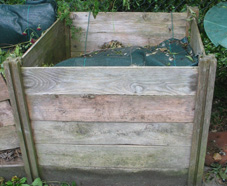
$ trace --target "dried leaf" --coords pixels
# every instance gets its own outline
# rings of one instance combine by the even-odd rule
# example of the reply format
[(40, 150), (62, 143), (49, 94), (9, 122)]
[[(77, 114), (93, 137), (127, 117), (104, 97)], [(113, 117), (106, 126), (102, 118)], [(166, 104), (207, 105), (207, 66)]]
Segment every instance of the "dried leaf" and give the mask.
[(216, 153), (213, 155), (213, 159), (216, 161), (221, 161), (222, 160), (222, 156), (218, 153)]

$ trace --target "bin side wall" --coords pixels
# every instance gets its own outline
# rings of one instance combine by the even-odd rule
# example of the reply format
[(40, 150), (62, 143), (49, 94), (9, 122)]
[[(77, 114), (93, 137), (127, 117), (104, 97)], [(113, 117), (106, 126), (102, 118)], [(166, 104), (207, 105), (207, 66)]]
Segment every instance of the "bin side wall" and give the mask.
[[(85, 169), (91, 170), (101, 169), (102, 175), (107, 170), (115, 169), (124, 171), (129, 170), (127, 175), (133, 175), (135, 171), (141, 172), (146, 171), (150, 174), (171, 172), (175, 172), (181, 176), (171, 175), (167, 176), (166, 180), (170, 179), (174, 180), (185, 177), (182, 182), (186, 182), (189, 165), (194, 113), (198, 71), (198, 67), (102, 67), (98, 68), (94, 67), (54, 68), (25, 68), (22, 71), (25, 92), (37, 153), (39, 165), (43, 168), (44, 172), (54, 167), (58, 170), (72, 169), (76, 170)], [(79, 176), (81, 183), (89, 181)]]
[[(72, 12), (71, 17), (74, 25), (77, 31), (75, 35), (75, 39), (72, 39), (71, 44), (71, 56), (75, 57), (85, 53), (86, 33), (88, 29), (87, 46), (87, 53), (97, 50), (101, 49), (103, 44), (112, 40), (116, 40), (120, 42), (125, 46), (155, 46), (163, 41), (172, 37), (172, 22), (170, 13), (153, 13), (149, 12), (145, 13), (137, 12), (109, 12), (105, 13), (101, 12), (97, 15), (96, 19), (91, 15), (89, 20), (88, 18), (90, 13), (84, 12)], [(186, 25), (187, 13), (173, 13), (173, 19), (174, 37), (180, 39), (186, 36)], [(88, 27), (88, 19), (89, 21), (89, 28)]]

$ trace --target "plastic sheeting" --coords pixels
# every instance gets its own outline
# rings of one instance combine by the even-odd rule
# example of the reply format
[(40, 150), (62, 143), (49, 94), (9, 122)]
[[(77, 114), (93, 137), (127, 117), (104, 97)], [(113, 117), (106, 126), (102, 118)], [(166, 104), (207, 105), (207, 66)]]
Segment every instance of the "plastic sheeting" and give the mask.
[(81, 57), (68, 59), (64, 61), (57, 64), (56, 66), (134, 66), (132, 65), (141, 66), (194, 66), (198, 64), (198, 59), (194, 54), (191, 47), (188, 43), (186, 38), (181, 40), (175, 39), (170, 39), (165, 41), (161, 43), (157, 46), (151, 47), (140, 47), (138, 46), (109, 49), (94, 52)]

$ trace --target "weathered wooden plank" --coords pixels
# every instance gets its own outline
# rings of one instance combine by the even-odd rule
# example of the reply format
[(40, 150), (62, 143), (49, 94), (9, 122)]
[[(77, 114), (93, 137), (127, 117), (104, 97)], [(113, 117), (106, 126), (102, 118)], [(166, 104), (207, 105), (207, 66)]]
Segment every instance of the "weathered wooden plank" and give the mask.
[[(142, 46), (148, 45), (153, 46), (158, 44), (166, 39), (172, 38), (172, 22), (170, 13), (160, 13), (122, 12), (108, 12), (106, 13), (100, 12), (95, 20), (92, 15), (89, 22), (89, 31), (87, 43), (87, 51), (92, 52), (90, 51), (99, 50), (102, 45), (106, 42), (113, 40), (117, 40), (121, 42), (125, 45)], [(72, 40), (72, 56), (74, 57), (75, 52), (79, 52), (84, 51), (85, 40), (88, 22), (88, 13), (84, 12), (75, 12), (71, 14), (73, 20), (73, 24), (79, 31), (76, 35), (76, 40)], [(180, 39), (185, 37), (186, 31), (186, 21), (187, 13), (173, 13), (174, 37)]]
[[(210, 112), (212, 103), (213, 92), (216, 66), (216, 59), (212, 56), (205, 56), (200, 58), (199, 67), (199, 75), (197, 93), (196, 97), (195, 114), (192, 142), (191, 156), (190, 161), (188, 185), (191, 186), (197, 185), (201, 185), (202, 176), (203, 174), (201, 170), (203, 170), (204, 165), (207, 137), (209, 129)], [(204, 117), (206, 112), (206, 118)]]
[(5, 150), (12, 149), (20, 147), (19, 140), (17, 135), (15, 126), (8, 126), (4, 127), (1, 127), (0, 130), (0, 150)]
[[(90, 25), (102, 22), (104, 23), (108, 22), (117, 24), (125, 24), (133, 22), (134, 23), (146, 23), (150, 25), (151, 24), (155, 25), (155, 24), (159, 25), (164, 24), (171, 23), (171, 14), (169, 13), (159, 12), (153, 13), (155, 12), (99, 12), (95, 19), (92, 15), (90, 18)], [(73, 21), (74, 24), (87, 24), (89, 12), (72, 12), (70, 16)], [(186, 24), (187, 13), (173, 13), (173, 17), (174, 21)]]
[(7, 101), (4, 101), (0, 102), (0, 128), (6, 126), (13, 125), (15, 124), (14, 119), (13, 112), (11, 107), (9, 103), (9, 101), (5, 100)]
[[(97, 22), (93, 24), (89, 24), (89, 37), (91, 33), (95, 34), (99, 33), (104, 34), (109, 34), (113, 35), (118, 33), (119, 34), (126, 34), (131, 35), (138, 34), (146, 36), (149, 36), (149, 32), (151, 36), (154, 36), (156, 33), (158, 37), (163, 36), (167, 36), (167, 35), (171, 36), (172, 33), (171, 28), (171, 21), (167, 24), (160, 24), (160, 23), (156, 25), (149, 23), (145, 23), (147, 24), (141, 23), (127, 22), (127, 20), (124, 20), (125, 23), (114, 23), (108, 22), (104, 23), (100, 22)], [(181, 22), (180, 21), (179, 25), (174, 28), (174, 35), (175, 33), (177, 38), (178, 35), (185, 35), (186, 24), (185, 20)], [(84, 24), (75, 23), (75, 26), (80, 28), (80, 30), (78, 33), (78, 35), (86, 33), (87, 29), (88, 21)]]
[(181, 169), (188, 168), (189, 164), (190, 151), (190, 147), (179, 147), (157, 146), (151, 146), (147, 147), (139, 146), (124, 146), (94, 145), (67, 145), (63, 144), (59, 145), (47, 144), (36, 144), (38, 154), (39, 164), (43, 166), (54, 166), (72, 168), (86, 167), (107, 168), (127, 168), (150, 169), (154, 168), (159, 169), (166, 169), (177, 168)]
[[(190, 21), (194, 16), (197, 20), (199, 17), (199, 8), (197, 7), (193, 7), (187, 6), (187, 16), (186, 31), (186, 37), (189, 37), (190, 35), (190, 23), (191, 23)], [(196, 14), (193, 14), (194, 13)]]
[(65, 34), (64, 22), (59, 20), (58, 20), (37, 40), (36, 42), (22, 57), (22, 65), (27, 67), (36, 66), (40, 66), (45, 63), (46, 64), (51, 64), (59, 62), (65, 59), (66, 59), (66, 50), (64, 50), (66, 45), (65, 36), (64, 32)]
[(20, 142), (20, 146), (22, 154), (24, 164), (24, 168), (29, 182), (32, 182), (32, 174), (30, 165), (29, 160), (28, 153), (26, 147), (25, 138), (23, 129), (20, 117), (19, 109), (16, 95), (17, 93), (15, 85), (15, 79), (14, 74), (12, 71), (12, 69), (11, 64), (14, 63), (21, 62), (21, 59), (19, 58), (14, 59), (10, 58), (8, 58), (4, 63), (4, 67), (7, 83), (8, 88), (12, 107), (15, 120), (16, 127), (18, 134), (18, 135)]
[(14, 78), (16, 94), (18, 106), (19, 107), (20, 117), (22, 124), (25, 138), (26, 142), (27, 150), (29, 155), (29, 159), (31, 167), (33, 178), (34, 179), (40, 176), (39, 175), (37, 160), (36, 151), (33, 140), (33, 136), (29, 117), (27, 105), (25, 97), (22, 79), (21, 72), (21, 66), (19, 62), (16, 63), (12, 63), (11, 65)]
[(27, 95), (58, 94), (72, 94), (76, 95), (91, 94), (104, 94), (137, 95), (195, 95), (197, 83), (198, 67), (132, 67), (85, 67), (68, 68), (62, 67), (56, 68), (23, 68), (22, 71), (25, 90)]
[(66, 21), (64, 25), (65, 33), (65, 48), (64, 49), (66, 53), (65, 54), (65, 59), (67, 59), (71, 57), (71, 40), (70, 27), (66, 25)]
[(79, 96), (75, 95), (28, 95), (27, 98), (30, 118), (33, 120), (46, 120), (67, 121), (104, 122), (193, 122), (194, 114), (194, 96), (146, 96), (102, 95), (83, 95)]
[(205, 51), (204, 48), (200, 34), (195, 18), (193, 18), (192, 22), (191, 20), (190, 30), (191, 28), (190, 37), (190, 45), (192, 48), (196, 56), (197, 55), (201, 55), (201, 56), (205, 55)]
[(207, 146), (208, 134), (209, 130), (211, 113), (213, 97), (214, 88), (216, 72), (217, 61), (214, 55), (208, 55), (210, 56), (206, 56), (206, 62), (208, 66), (208, 76), (206, 77), (207, 79), (207, 85), (206, 89), (204, 93), (205, 99), (204, 105), (204, 110), (201, 110), (202, 117), (201, 129), (199, 145), (199, 149), (197, 169), (196, 182), (197, 186), (202, 185), (202, 180), (203, 176), (205, 159)]
[(20, 67), (21, 63), (21, 58), (8, 58), (4, 63), (4, 67), (7, 80), (7, 83), (10, 95), (10, 98), (13, 110), (17, 130), (20, 141), (20, 145), (22, 153), (24, 164), (25, 169), (28, 179), (29, 182), (33, 182), (31, 181), (40, 175), (38, 175), (37, 160), (35, 155), (35, 151), (33, 143), (33, 139), (29, 122), (30, 122), (28, 117), (27, 106), (23, 89), (22, 82)]
[[(163, 31), (165, 29), (161, 29), (159, 33), (145, 32), (147, 33), (131, 33), (131, 34), (127, 32), (121, 33), (89, 33), (87, 43), (87, 52), (92, 51), (100, 50), (102, 47), (104, 43), (114, 40), (116, 40), (120, 42), (125, 46), (143, 46), (141, 47), (148, 46), (155, 46), (168, 39), (172, 37), (172, 33), (167, 33)], [(76, 36), (76, 38), (71, 40), (72, 45), (71, 47), (72, 53), (76, 52), (80, 52), (84, 53), (85, 43), (86, 39), (86, 33), (81, 33), (80, 35)], [(175, 38), (180, 39), (184, 38), (185, 36), (185, 30), (183, 29), (184, 30), (181, 29), (179, 34), (178, 32)]]
[(58, 181), (72, 183), (74, 180), (78, 186), (90, 185), (95, 186), (137, 186), (186, 186), (187, 181), (187, 169), (174, 169), (148, 170), (126, 169), (112, 169), (90, 168), (92, 167), (84, 168), (79, 168), (81, 169), (76, 168), (68, 169), (50, 166), (41, 166), (41, 176), (43, 180), (49, 181), (54, 180)]
[(191, 142), (192, 134), (193, 123), (100, 123), (68, 122), (42, 121), (32, 121), (32, 126), (34, 133), (35, 144), (72, 144), (76, 145), (81, 144), (86, 144), (90, 145), (95, 144), (101, 144), (106, 145), (110, 144), (114, 145), (118, 144), (125, 145), (129, 144), (132, 145), (154, 145), (177, 146), (191, 146)]
[(9, 95), (5, 80), (4, 79), (3, 75), (0, 73), (0, 101), (4, 101), (8, 99), (9, 99)]

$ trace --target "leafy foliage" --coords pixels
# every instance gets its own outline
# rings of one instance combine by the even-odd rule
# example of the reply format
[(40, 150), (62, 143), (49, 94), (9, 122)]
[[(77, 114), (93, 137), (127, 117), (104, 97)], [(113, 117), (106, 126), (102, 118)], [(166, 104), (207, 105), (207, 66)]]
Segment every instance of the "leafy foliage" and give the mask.
[[(60, 186), (70, 186), (70, 184), (64, 182), (60, 182), (56, 181), (48, 182), (43, 181), (39, 178), (37, 178), (31, 183), (33, 184), (27, 184), (27, 179), (26, 177), (20, 178), (19, 178), (16, 176), (15, 176), (9, 181), (4, 182), (4, 178), (2, 177), (0, 177), (0, 186), (48, 186), (54, 184), (56, 184)], [(77, 182), (72, 182), (71, 186), (77, 186), (76, 183)]]
[(205, 175), (206, 182), (207, 181), (209, 181), (215, 178), (220, 179), (224, 182), (227, 181), (227, 167), (225, 166), (223, 166), (217, 163), (213, 163), (211, 166), (211, 169), (208, 171), (207, 172)]

